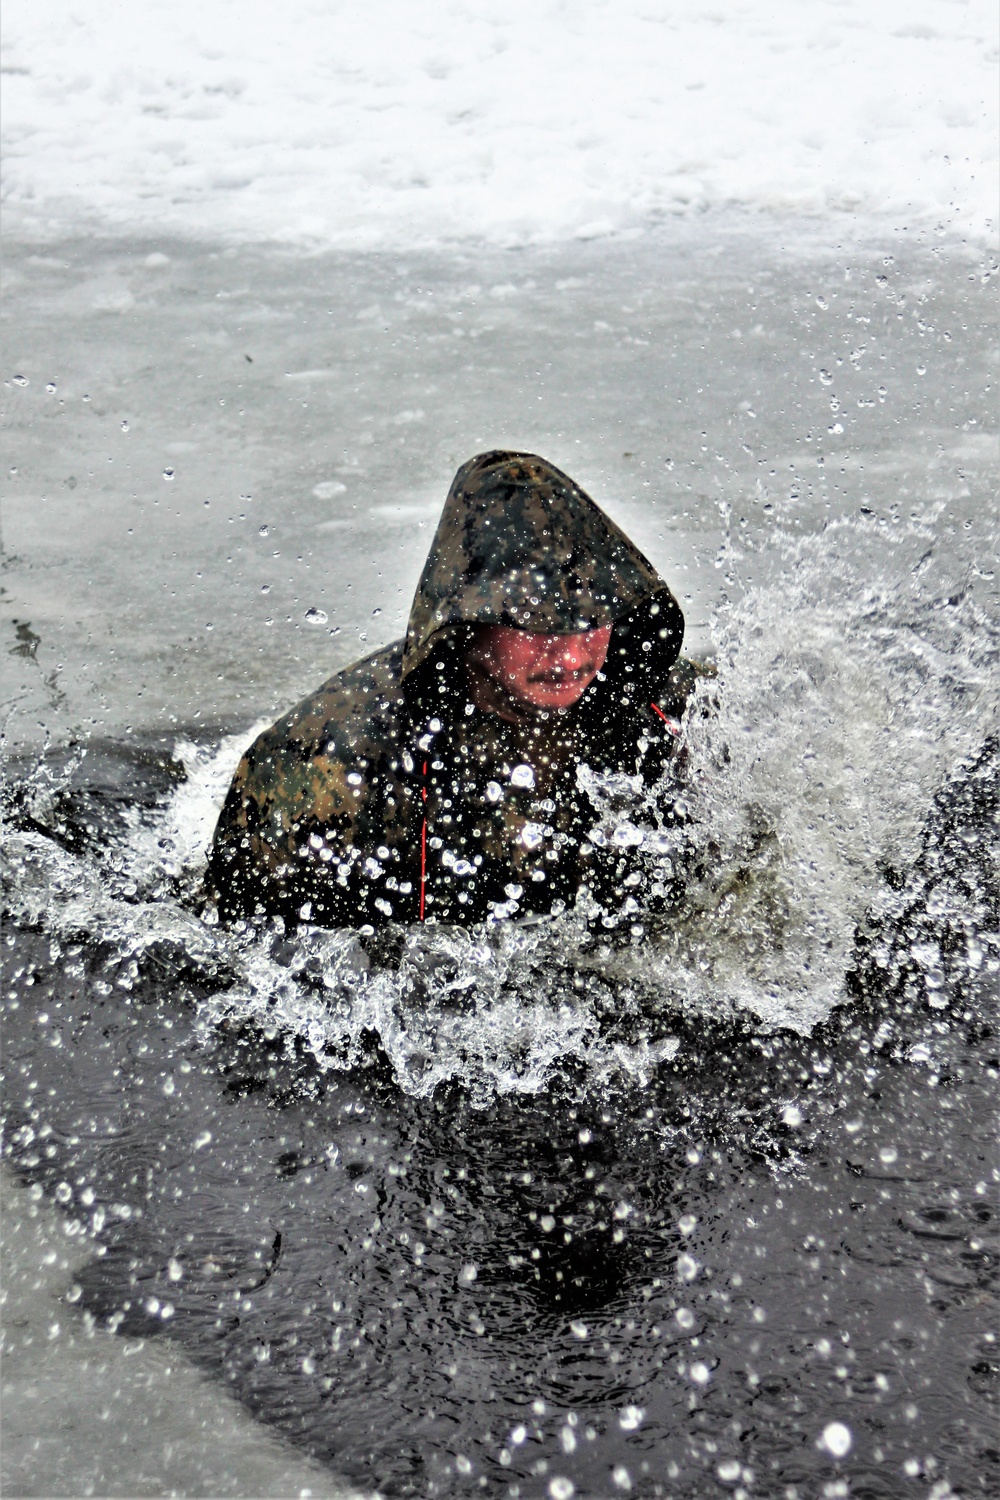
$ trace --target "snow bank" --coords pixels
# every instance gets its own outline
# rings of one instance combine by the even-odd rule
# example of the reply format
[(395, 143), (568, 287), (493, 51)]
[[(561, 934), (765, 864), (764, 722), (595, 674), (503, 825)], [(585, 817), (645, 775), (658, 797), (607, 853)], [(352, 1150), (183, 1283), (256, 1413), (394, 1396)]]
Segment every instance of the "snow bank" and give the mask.
[(4, 73), (7, 204), (15, 224), (41, 232), (81, 225), (346, 247), (430, 244), (468, 236), (506, 245), (621, 232), (672, 214), (726, 205), (813, 215), (847, 210), (865, 220), (890, 213), (899, 224), (928, 219), (980, 237), (997, 217), (996, 0), (541, 0), (44, 0), (6, 0)]

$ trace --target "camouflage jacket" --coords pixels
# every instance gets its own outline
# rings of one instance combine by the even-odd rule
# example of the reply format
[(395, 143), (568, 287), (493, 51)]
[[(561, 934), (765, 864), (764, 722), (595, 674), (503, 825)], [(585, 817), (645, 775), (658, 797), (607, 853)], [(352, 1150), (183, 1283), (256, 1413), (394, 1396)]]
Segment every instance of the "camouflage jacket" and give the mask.
[[(596, 820), (581, 768), (657, 779), (674, 746), (696, 667), (678, 660), (684, 619), (669, 589), (641, 553), (573, 481), (542, 459), (524, 453), (490, 452), (463, 465), (452, 486), (415, 595), (406, 638), (336, 675), (258, 738), (239, 765), (219, 820), (210, 860), (209, 883), (225, 915), (254, 921), (270, 915), (327, 925), (368, 925), (425, 920), (467, 923), (488, 917), (550, 911), (609, 875), (589, 834)], [(614, 624), (606, 667), (573, 709), (513, 723), (474, 707), (467, 693), (463, 652), (471, 626), (498, 623), (548, 633), (569, 633)]]

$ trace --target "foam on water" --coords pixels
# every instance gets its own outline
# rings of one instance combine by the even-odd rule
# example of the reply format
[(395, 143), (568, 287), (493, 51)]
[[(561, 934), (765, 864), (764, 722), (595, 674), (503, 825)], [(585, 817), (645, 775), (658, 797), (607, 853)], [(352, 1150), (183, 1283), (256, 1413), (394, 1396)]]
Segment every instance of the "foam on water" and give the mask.
[[(6, 838), (8, 908), (55, 938), (98, 941), (139, 972), (150, 955), (180, 975), (197, 972), (199, 1025), (246, 1024), (308, 1051), (322, 1068), (352, 1068), (370, 1059), (375, 1039), (403, 1089), (421, 1097), (452, 1080), (483, 1104), (498, 1093), (537, 1093), (559, 1068), (584, 1065), (591, 1077), (621, 1073), (640, 1083), (677, 1050), (677, 1018), (753, 1016), (762, 1027), (808, 1031), (843, 999), (858, 923), (884, 899), (891, 873), (912, 865), (932, 798), (950, 772), (996, 729), (997, 624), (981, 598), (989, 579), (973, 558), (992, 555), (982, 538), (948, 539), (948, 562), (939, 560), (931, 512), (909, 519), (868, 516), (833, 523), (816, 536), (776, 532), (762, 555), (730, 542), (720, 559), (731, 575), (734, 603), (715, 620), (719, 677), (702, 683), (684, 729), (688, 755), (682, 822), (664, 820), (654, 788), (624, 787), (581, 773), (594, 805), (595, 838), (629, 845), (640, 877), (612, 916), (585, 907), (531, 924), (503, 923), (473, 930), (428, 926), (399, 931), (388, 946), (349, 931), (273, 928), (257, 938), (221, 929), (197, 897), (215, 817), (236, 763), (258, 727), (212, 746), (176, 745), (185, 777), (153, 811), (129, 810), (118, 838), (74, 852), (44, 831), (58, 789), (42, 762), (31, 787), (33, 825)], [(642, 895), (662, 891), (679, 874), (685, 880), (685, 901), (666, 915), (645, 912)], [(739, 584), (740, 569), (757, 581)]]

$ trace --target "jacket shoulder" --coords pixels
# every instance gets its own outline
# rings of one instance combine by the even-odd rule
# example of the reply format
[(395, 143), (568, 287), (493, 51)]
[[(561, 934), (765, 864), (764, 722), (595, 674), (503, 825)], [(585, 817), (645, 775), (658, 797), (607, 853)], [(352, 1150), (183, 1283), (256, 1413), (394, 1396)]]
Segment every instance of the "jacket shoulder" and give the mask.
[(395, 741), (406, 708), (401, 686), (401, 644), (396, 643), (336, 673), (261, 734), (247, 754), (254, 761), (271, 754), (307, 760), (319, 754), (349, 761), (369, 760)]
[(401, 649), (398, 643), (340, 671), (260, 734), (245, 754), (233, 782), (241, 797), (280, 805), (287, 819), (293, 822), (305, 815), (322, 816), (323, 804), (340, 790), (346, 796), (346, 778), (359, 770), (366, 778), (387, 759), (392, 760), (403, 730), (406, 708), (400, 684)]
[(658, 709), (669, 717), (679, 721), (683, 716), (691, 696), (700, 680), (713, 679), (718, 675), (715, 666), (709, 662), (691, 658), (679, 657), (668, 673), (658, 692), (656, 701)]

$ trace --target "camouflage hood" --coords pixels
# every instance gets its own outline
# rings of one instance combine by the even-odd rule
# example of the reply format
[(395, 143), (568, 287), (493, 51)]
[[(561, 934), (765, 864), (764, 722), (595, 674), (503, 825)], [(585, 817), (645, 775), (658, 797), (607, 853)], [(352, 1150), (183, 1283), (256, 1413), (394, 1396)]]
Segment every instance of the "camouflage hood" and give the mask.
[(464, 625), (508, 625), (541, 633), (568, 634), (608, 625), (648, 604), (659, 618), (662, 639), (668, 635), (675, 660), (683, 635), (683, 616), (666, 584), (639, 550), (575, 482), (544, 459), (529, 453), (490, 451), (463, 464), (454, 479), (412, 604), (401, 669), (404, 679), (426, 659), (439, 635)]

